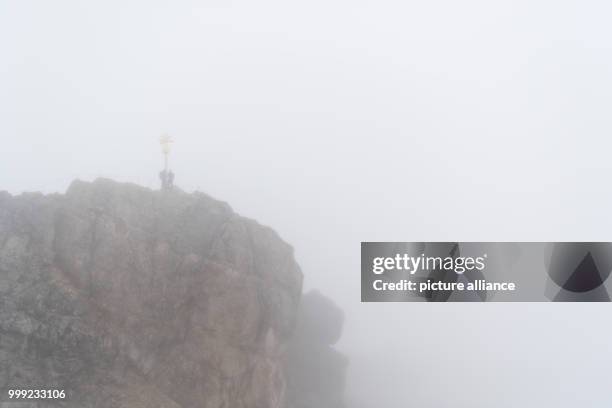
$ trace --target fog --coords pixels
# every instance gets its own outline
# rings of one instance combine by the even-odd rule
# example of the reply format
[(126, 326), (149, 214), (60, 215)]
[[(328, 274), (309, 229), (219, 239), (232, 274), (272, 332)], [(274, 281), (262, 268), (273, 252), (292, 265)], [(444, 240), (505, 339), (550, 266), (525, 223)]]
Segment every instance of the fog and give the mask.
[(175, 139), (170, 161), (178, 186), (187, 191), (200, 190), (231, 204), (236, 211), (274, 228), (293, 246), (305, 274), (305, 289), (318, 288), (346, 311), (345, 331), (338, 348), (350, 357), (348, 396), (354, 407), (542, 407), (608, 407), (612, 397), (607, 379), (611, 361), (609, 305), (601, 304), (360, 304), (360, 241), (541, 241), (610, 240), (612, 197), (609, 186), (612, 115), (610, 3), (593, 1), (338, 1), (149, 1), (61, 2), (0, 0), (0, 190), (64, 192), (73, 179), (113, 178), (157, 188), (162, 159), (157, 138), (166, 131)]

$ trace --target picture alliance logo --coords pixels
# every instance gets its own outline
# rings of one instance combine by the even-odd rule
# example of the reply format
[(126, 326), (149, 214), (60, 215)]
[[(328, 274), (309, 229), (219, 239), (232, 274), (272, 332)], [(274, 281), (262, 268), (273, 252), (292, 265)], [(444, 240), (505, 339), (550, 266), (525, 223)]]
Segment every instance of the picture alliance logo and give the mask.
[(422, 254), (416, 257), (408, 254), (398, 254), (393, 257), (378, 257), (373, 259), (372, 272), (377, 275), (381, 275), (389, 271), (405, 271), (413, 275), (420, 271), (430, 271), (434, 270), (453, 271), (458, 274), (463, 274), (474, 270), (483, 271), (486, 266), (487, 253), (480, 257), (433, 257)]

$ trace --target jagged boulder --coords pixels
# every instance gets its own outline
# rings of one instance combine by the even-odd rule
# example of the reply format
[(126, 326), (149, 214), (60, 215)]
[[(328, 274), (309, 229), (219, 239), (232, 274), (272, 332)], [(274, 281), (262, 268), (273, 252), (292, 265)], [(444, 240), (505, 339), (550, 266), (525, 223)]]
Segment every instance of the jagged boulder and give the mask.
[(289, 348), (287, 364), (288, 398), (290, 408), (344, 408), (345, 379), (348, 362), (346, 357), (332, 347), (340, 339), (344, 320), (344, 313), (334, 302), (317, 291), (313, 290), (303, 296), (299, 311), (296, 330)]
[(286, 402), (283, 366), (287, 344), (293, 332), (301, 292), (302, 274), (293, 257), (293, 250), (271, 229), (235, 214), (226, 204), (199, 193), (187, 194), (180, 191), (154, 191), (131, 184), (121, 184), (106, 179), (89, 183), (75, 181), (65, 195), (26, 194), (15, 197), (0, 193), (0, 388), (65, 388), (69, 398), (60, 404), (49, 402), (39, 405), (75, 408), (192, 408), (282, 408)]

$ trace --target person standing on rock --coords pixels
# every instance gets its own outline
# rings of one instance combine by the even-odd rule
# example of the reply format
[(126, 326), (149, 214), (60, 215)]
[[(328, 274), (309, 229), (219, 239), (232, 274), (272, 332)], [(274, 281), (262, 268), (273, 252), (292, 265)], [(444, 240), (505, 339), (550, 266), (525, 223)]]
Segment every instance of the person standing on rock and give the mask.
[(170, 170), (167, 176), (167, 187), (168, 189), (172, 189), (174, 186), (174, 180), (175, 176), (173, 172)]
[(159, 174), (160, 179), (161, 183), (161, 189), (164, 190), (168, 188), (168, 174), (166, 170), (162, 170)]
[(170, 170), (169, 172), (168, 161), (171, 145), (173, 141), (168, 134), (163, 134), (160, 138), (160, 144), (162, 147), (162, 152), (164, 155), (164, 170), (160, 174), (161, 186), (162, 190), (166, 190), (173, 187), (174, 179), (174, 173)]

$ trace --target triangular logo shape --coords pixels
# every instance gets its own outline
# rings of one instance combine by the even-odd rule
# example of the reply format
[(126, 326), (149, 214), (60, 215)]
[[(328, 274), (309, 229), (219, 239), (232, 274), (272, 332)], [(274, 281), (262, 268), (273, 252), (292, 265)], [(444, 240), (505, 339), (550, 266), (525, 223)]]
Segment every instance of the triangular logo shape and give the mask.
[(573, 292), (585, 292), (597, 288), (603, 284), (603, 280), (599, 272), (599, 270), (592, 256), (591, 252), (588, 252), (587, 254), (576, 268), (562, 287), (566, 290)]

